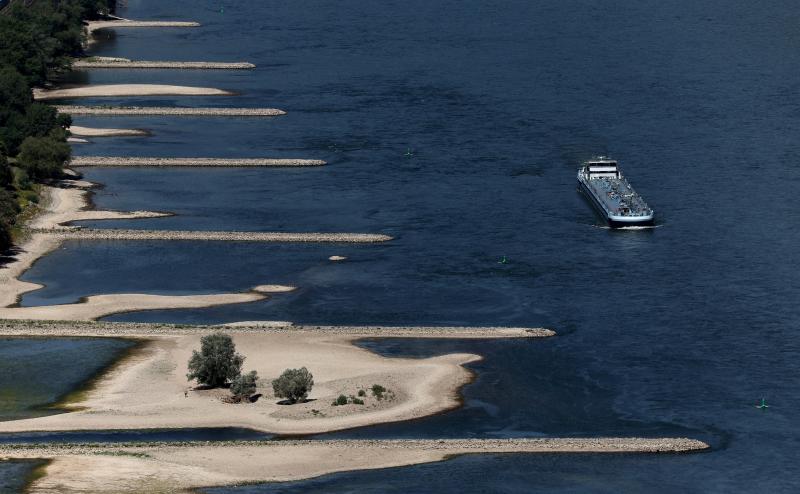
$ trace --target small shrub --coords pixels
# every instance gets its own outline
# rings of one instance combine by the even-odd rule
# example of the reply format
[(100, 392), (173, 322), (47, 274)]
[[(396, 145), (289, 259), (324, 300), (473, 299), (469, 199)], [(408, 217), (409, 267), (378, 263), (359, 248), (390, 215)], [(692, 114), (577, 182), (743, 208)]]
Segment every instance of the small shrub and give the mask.
[(230, 390), (235, 400), (240, 402), (245, 401), (249, 401), (250, 397), (256, 392), (258, 376), (256, 371), (251, 371), (250, 373), (238, 375), (232, 382)]
[(282, 373), (280, 377), (272, 382), (274, 393), (276, 397), (289, 399), (287, 400), (293, 404), (306, 399), (313, 386), (313, 375), (304, 367), (297, 369), (287, 369)]
[(366, 391), (362, 389), (358, 391), (358, 396), (361, 397), (365, 397), (366, 395)]
[(353, 404), (362, 405), (364, 405), (364, 401), (358, 398), (353, 398), (352, 401)]
[(348, 401), (348, 398), (344, 395), (339, 395), (339, 396), (332, 404), (332, 406), (340, 406), (347, 405)]
[(374, 384), (371, 389), (372, 392), (375, 397), (379, 400), (383, 399), (383, 397), (384, 393), (388, 390), (384, 387), (378, 384)]

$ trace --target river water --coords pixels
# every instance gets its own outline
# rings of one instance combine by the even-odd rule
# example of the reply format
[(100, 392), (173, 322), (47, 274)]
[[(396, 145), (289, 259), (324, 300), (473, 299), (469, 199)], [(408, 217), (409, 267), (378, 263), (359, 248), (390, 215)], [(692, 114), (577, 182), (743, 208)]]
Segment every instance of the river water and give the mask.
[[(202, 293), (244, 290), (261, 283), (297, 284), (301, 290), (261, 302), (197, 310), (132, 313), (107, 318), (120, 321), (218, 322), (260, 319), (336, 324), (528, 325), (552, 327), (560, 336), (545, 342), (370, 342), (381, 352), (425, 355), (455, 349), (484, 353), (475, 384), (465, 388), (465, 409), (416, 422), (375, 427), (345, 434), (365, 437), (680, 434), (703, 438), (715, 445), (709, 454), (652, 458), (631, 456), (469, 457), (427, 466), (344, 474), (292, 485), (243, 488), (241, 492), (346, 491), (513, 492), (751, 491), (792, 492), (798, 489), (800, 343), (798, 337), (798, 186), (800, 14), (789, 1), (623, 2), (618, 0), (373, 2), (153, 2), (129, 0), (125, 17), (199, 20), (202, 28), (118, 31), (97, 45), (96, 54), (139, 59), (249, 61), (259, 65), (255, 71), (96, 71), (72, 76), (75, 83), (153, 82), (218, 87), (241, 93), (231, 97), (98, 98), (81, 103), (201, 106), (270, 106), (290, 112), (275, 119), (75, 118), (79, 125), (148, 128), (153, 137), (102, 139), (75, 148), (75, 154), (151, 156), (292, 157), (328, 160), (330, 166), (303, 170), (85, 169), (86, 178), (105, 184), (93, 197), (98, 207), (173, 211), (174, 218), (94, 223), (96, 227), (374, 232), (395, 235), (396, 241), (378, 246), (223, 244), (179, 242), (70, 242), (35, 265), (24, 277), (48, 286), (23, 297), (22, 305), (62, 303), (105, 292)], [(611, 154), (658, 215), (658, 228), (641, 231), (606, 230), (575, 189), (577, 164), (595, 154)], [(326, 260), (332, 253), (350, 256), (337, 265)], [(771, 408), (754, 408), (763, 396)]]

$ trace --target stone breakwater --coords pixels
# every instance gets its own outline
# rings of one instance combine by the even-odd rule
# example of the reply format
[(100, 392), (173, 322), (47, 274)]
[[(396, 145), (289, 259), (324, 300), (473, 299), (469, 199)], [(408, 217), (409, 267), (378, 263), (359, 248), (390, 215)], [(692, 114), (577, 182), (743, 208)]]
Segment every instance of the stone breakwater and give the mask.
[(119, 20), (97, 21), (91, 21), (86, 23), (87, 32), (91, 34), (95, 31), (100, 29), (115, 28), (132, 28), (155, 27), (197, 27), (201, 25), (197, 22), (189, 21), (140, 21), (124, 19)]
[(96, 156), (76, 156), (71, 159), (70, 167), (293, 167), (322, 166), (327, 163), (321, 160), (301, 159), (248, 158), (173, 158), (151, 157), (118, 157)]
[(55, 105), (58, 112), (76, 115), (109, 116), (243, 116), (247, 117), (264, 116), (268, 117), (286, 115), (285, 111), (272, 108), (226, 108), (204, 107), (185, 108), (177, 107), (153, 107), (121, 106), (117, 107), (101, 106)]
[(287, 448), (309, 445), (339, 449), (402, 449), (444, 451), (456, 454), (485, 453), (619, 453), (674, 453), (699, 451), (709, 449), (709, 445), (702, 441), (689, 438), (656, 438), (598, 437), (594, 438), (528, 438), (506, 439), (401, 439), (379, 440), (301, 440), (267, 441), (175, 442), (108, 443), (10, 444), (0, 446), (0, 455), (10, 457), (51, 456), (85, 454), (89, 455), (112, 451), (137, 452), (163, 448), (200, 448), (225, 449), (234, 447)]
[(244, 70), (256, 68), (254, 64), (245, 62), (214, 62), (192, 61), (137, 61), (121, 59), (107, 59), (93, 60), (77, 60), (72, 65), (72, 69), (191, 69), (214, 70)]
[(323, 336), (327, 335), (360, 338), (433, 338), (466, 339), (531, 338), (556, 336), (556, 332), (545, 328), (487, 327), (439, 327), (337, 326), (303, 326), (285, 322), (275, 326), (265, 326), (261, 324), (245, 325), (233, 327), (141, 323), (78, 321), (72, 322), (52, 321), (0, 320), (0, 336), (44, 336), (59, 337), (63, 336), (114, 337), (180, 336), (194, 334), (204, 334), (221, 329), (230, 334), (293, 334), (305, 333)]
[(347, 233), (301, 233), (265, 232), (206, 231), (135, 230), (115, 229), (60, 228), (50, 228), (46, 229), (32, 229), (32, 233), (45, 233), (62, 240), (163, 240), (170, 241), (181, 240), (204, 241), (257, 242), (327, 243), (378, 243), (390, 241), (393, 237), (381, 234)]

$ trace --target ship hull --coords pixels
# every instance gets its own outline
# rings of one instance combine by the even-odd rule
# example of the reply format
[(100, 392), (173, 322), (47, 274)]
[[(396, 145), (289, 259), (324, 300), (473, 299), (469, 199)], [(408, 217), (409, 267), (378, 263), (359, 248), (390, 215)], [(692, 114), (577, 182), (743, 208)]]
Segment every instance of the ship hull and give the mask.
[(620, 217), (612, 215), (600, 202), (595, 195), (582, 180), (578, 179), (579, 189), (592, 205), (595, 209), (611, 228), (637, 227), (642, 226), (654, 226), (654, 219), (653, 215), (640, 217)]

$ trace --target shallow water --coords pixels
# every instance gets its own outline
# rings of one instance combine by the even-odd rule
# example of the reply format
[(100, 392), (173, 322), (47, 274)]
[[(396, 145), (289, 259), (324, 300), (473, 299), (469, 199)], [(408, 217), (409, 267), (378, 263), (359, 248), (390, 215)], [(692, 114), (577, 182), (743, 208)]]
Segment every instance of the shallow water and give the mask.
[(0, 461), (0, 493), (5, 494), (17, 494), (25, 492), (25, 488), (29, 478), (37, 467), (45, 463), (39, 460), (21, 461), (13, 460), (15, 461)]
[[(59, 303), (102, 292), (202, 293), (245, 290), (260, 283), (297, 284), (301, 290), (262, 302), (196, 310), (113, 315), (112, 320), (199, 322), (264, 319), (327, 323), (544, 325), (561, 334), (550, 341), (478, 343), (396, 343), (395, 351), (435, 351), (457, 347), (487, 354), (465, 409), (418, 422), (369, 429), (368, 435), (503, 435), (686, 433), (709, 438), (718, 449), (705, 455), (661, 457), (477, 457), (422, 467), (323, 478), (320, 488), (375, 490), (376, 478), (409, 491), (526, 491), (533, 485), (554, 491), (792, 491), (800, 471), (793, 460), (800, 442), (797, 383), (800, 372), (797, 301), (800, 295), (796, 196), (799, 116), (797, 14), (793, 2), (637, 2), (574, 0), (551, 2), (264, 2), (243, 6), (180, 0), (159, 3), (129, 0), (127, 17), (200, 20), (204, 27), (185, 30), (126, 30), (98, 45), (98, 54), (144, 59), (252, 61), (256, 71), (96, 71), (74, 78), (98, 83), (153, 82), (214, 86), (241, 92), (237, 97), (97, 98), (86, 103), (280, 107), (290, 114), (274, 119), (76, 118), (78, 125), (150, 128), (151, 138), (100, 139), (75, 149), (78, 154), (160, 156), (286, 156), (329, 160), (329, 167), (304, 170), (85, 169), (87, 178), (106, 184), (94, 196), (98, 207), (175, 211), (177, 217), (95, 225), (158, 228), (386, 232), (399, 238), (384, 246), (321, 246), (138, 242), (72, 242), (35, 265), (25, 278), (49, 285), (24, 297), (23, 304)], [(612, 154), (658, 215), (659, 229), (621, 232), (604, 229), (574, 188), (577, 163), (595, 154)], [(349, 255), (350, 261), (335, 265), (324, 260), (331, 254)], [(772, 407), (764, 411), (753, 407), (763, 396)]]
[(13, 420), (53, 414), (60, 411), (47, 407), (81, 386), (111, 364), (136, 344), (132, 341), (110, 338), (0, 338), (0, 420)]

